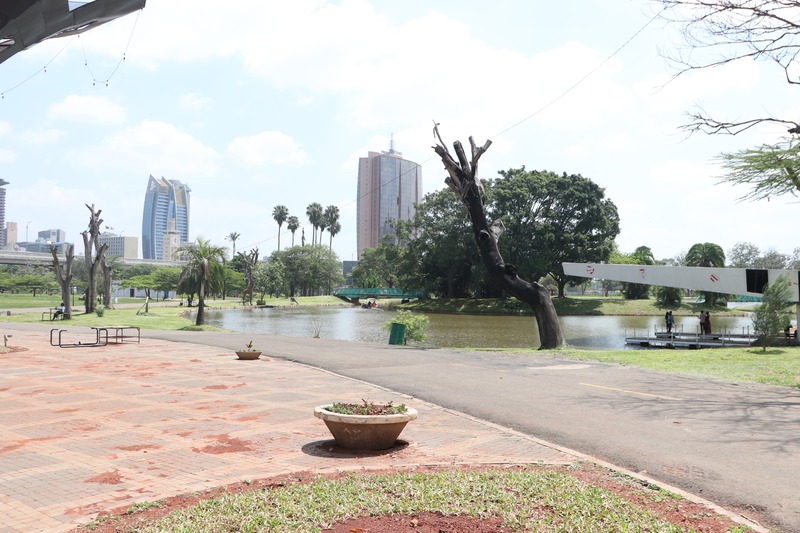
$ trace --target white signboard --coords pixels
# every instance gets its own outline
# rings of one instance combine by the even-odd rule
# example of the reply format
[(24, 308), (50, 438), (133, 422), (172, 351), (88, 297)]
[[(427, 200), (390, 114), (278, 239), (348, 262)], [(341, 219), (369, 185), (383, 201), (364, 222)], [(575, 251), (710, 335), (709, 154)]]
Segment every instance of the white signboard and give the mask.
[(791, 296), (794, 302), (800, 301), (798, 286), (800, 279), (800, 270), (773, 270), (730, 268), (665, 266), (597, 263), (562, 263), (565, 274), (570, 276), (654, 285), (728, 294), (759, 296), (763, 293), (764, 284), (773, 283), (784, 275), (791, 288)]

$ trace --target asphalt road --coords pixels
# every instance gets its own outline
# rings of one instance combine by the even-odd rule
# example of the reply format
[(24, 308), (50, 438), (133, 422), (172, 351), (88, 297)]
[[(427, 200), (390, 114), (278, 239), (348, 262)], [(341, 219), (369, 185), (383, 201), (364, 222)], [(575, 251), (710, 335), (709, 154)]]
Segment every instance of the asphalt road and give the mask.
[(231, 333), (145, 331), (142, 336), (191, 342), (236, 349), (250, 340), (267, 355), (293, 360), (395, 390), (517, 430), (648, 476), (698, 495), (783, 532), (800, 532), (800, 389), (749, 384), (683, 376), (614, 365), (538, 356), (422, 349), (321, 339)]

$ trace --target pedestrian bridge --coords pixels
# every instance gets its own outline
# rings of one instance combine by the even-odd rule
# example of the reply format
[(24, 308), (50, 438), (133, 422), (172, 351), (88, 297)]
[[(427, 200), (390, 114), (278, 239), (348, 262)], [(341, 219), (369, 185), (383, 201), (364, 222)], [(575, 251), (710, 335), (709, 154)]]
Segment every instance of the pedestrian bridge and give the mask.
[(377, 299), (381, 298), (402, 299), (416, 299), (425, 298), (427, 295), (426, 291), (419, 289), (385, 288), (344, 288), (335, 290), (333, 295), (351, 303), (356, 302), (361, 299)]

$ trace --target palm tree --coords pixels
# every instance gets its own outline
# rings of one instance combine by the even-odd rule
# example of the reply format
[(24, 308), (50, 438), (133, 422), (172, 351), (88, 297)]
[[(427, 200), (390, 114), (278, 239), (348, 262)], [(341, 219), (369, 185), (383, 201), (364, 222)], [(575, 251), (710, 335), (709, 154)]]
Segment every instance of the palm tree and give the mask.
[[(687, 266), (700, 267), (714, 267), (721, 268), (725, 266), (725, 255), (723, 250), (719, 245), (712, 243), (696, 243), (690, 248), (685, 257), (685, 263)], [(718, 293), (703, 291), (707, 305), (714, 306), (718, 298), (723, 295)]]
[(294, 240), (296, 231), (300, 226), (299, 217), (292, 215), (287, 218), (287, 228), (292, 234), (292, 247), (294, 247)]
[(687, 266), (704, 267), (725, 267), (725, 254), (723, 250), (719, 245), (712, 243), (697, 243), (690, 248), (685, 257), (685, 262)]
[(198, 238), (196, 243), (189, 243), (177, 250), (187, 255), (189, 259), (188, 264), (182, 269), (179, 284), (184, 284), (197, 292), (198, 298), (198, 309), (196, 321), (196, 325), (204, 325), (205, 294), (220, 290), (224, 276), (224, 268), (223, 264), (225, 248), (211, 244), (209, 240)]
[(236, 255), (236, 250), (235, 245), (236, 241), (240, 238), (240, 234), (236, 232), (232, 232), (225, 237), (225, 240), (228, 240), (232, 242), (232, 253), (231, 257), (235, 257)]
[(332, 251), (332, 241), (333, 237), (341, 231), (341, 224), (337, 221), (336, 221), (331, 225), (330, 225), (328, 229), (330, 236), (330, 240), (329, 247)]
[[(334, 205), (330, 205), (324, 210), (323, 218), (325, 222), (325, 226), (329, 229), (329, 233), (331, 233), (330, 240), (331, 242), (329, 247), (332, 248), (332, 240), (333, 236), (341, 230), (341, 226), (339, 223), (339, 217), (340, 215), (338, 207)], [(335, 225), (337, 230), (333, 231), (333, 230)]]
[(312, 244), (316, 244), (316, 231), (320, 224), (323, 214), (323, 208), (321, 204), (314, 202), (307, 206), (306, 214), (313, 228), (312, 237)]
[(277, 222), (278, 226), (278, 242), (277, 249), (280, 250), (280, 234), (282, 225), (286, 220), (289, 215), (288, 208), (284, 205), (278, 205), (274, 207), (272, 214), (273, 218)]

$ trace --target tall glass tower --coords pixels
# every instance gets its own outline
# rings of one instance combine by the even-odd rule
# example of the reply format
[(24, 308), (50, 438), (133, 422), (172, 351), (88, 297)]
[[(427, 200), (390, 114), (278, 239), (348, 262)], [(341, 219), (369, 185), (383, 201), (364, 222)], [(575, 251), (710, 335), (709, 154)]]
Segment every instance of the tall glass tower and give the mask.
[(172, 260), (171, 253), (174, 249), (173, 242), (189, 243), (190, 188), (186, 185), (177, 180), (157, 179), (150, 175), (148, 182), (143, 211), (142, 236), (142, 255), (143, 259)]
[(391, 225), (393, 220), (408, 220), (414, 217), (416, 204), (422, 200), (422, 174), (420, 165), (402, 158), (402, 154), (394, 150), (393, 145), (388, 152), (368, 152), (368, 157), (359, 159), (357, 214), (357, 247), (359, 259), (366, 249), (378, 246), (383, 235), (394, 234)]

